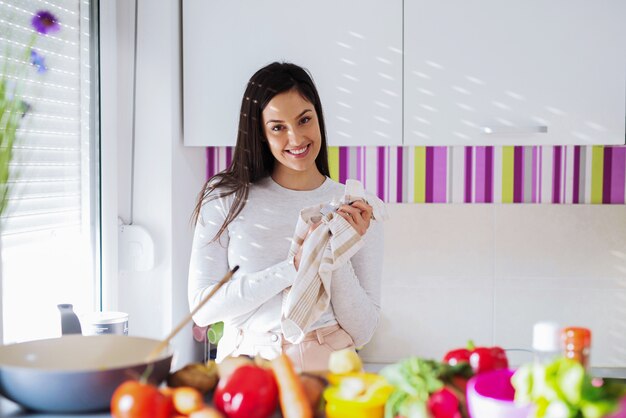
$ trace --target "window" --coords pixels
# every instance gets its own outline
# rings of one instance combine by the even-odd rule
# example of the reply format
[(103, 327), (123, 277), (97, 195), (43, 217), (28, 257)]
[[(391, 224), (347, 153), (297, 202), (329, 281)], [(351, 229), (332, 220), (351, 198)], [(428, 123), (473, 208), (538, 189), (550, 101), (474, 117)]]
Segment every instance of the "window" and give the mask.
[(45, 58), (46, 74), (29, 71), (21, 75), (22, 95), (33, 106), (20, 125), (10, 168), (11, 172), (9, 204), (2, 218), (2, 290), (4, 343), (60, 336), (61, 327), (57, 303), (72, 303), (77, 314), (89, 312), (100, 308), (98, 139), (97, 0), (0, 0), (0, 62), (14, 58), (10, 50), (25, 50), (32, 32), (30, 19), (37, 10), (48, 10), (57, 17), (61, 25), (60, 31), (37, 38), (36, 48)]

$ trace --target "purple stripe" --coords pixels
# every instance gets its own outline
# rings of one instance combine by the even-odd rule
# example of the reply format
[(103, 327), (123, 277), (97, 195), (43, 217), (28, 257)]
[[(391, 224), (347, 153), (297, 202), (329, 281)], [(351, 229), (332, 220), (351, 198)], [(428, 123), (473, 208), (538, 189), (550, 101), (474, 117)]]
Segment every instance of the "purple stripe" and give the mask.
[(397, 178), (396, 183), (396, 202), (401, 203), (403, 200), (403, 147), (398, 145), (397, 150), (397, 155), (396, 174)]
[(362, 174), (362, 164), (361, 160), (362, 156), (362, 148), (364, 148), (360, 146), (358, 147), (357, 148), (357, 175), (357, 180), (363, 182), (364, 178)]
[(207, 154), (207, 180), (211, 178), (215, 173), (215, 151), (214, 147), (213, 147), (208, 146), (206, 150)]
[(611, 186), (612, 164), (612, 157), (613, 151), (612, 147), (606, 146), (604, 149), (604, 156), (603, 179), (603, 185), (602, 202), (605, 204), (611, 203)]
[(561, 160), (562, 146), (554, 146), (553, 167), (553, 178), (552, 199), (552, 203), (560, 203), (561, 175)]
[(485, 164), (485, 202), (489, 203), (493, 203), (493, 171), (494, 167), (493, 146), (486, 147)]
[(348, 147), (344, 146), (339, 146), (339, 182), (345, 185), (348, 175)]
[(538, 198), (537, 203), (541, 203), (542, 199), (542, 163), (543, 151), (542, 153), (543, 147), (539, 147), (539, 164), (538, 162), (539, 170), (538, 193)]
[(580, 195), (579, 197), (580, 190), (579, 186), (580, 178), (580, 146), (575, 146), (574, 149), (573, 173), (572, 202), (576, 204), (580, 203)]
[(385, 148), (386, 162), (385, 179), (386, 177), (386, 197), (385, 201), (387, 202), (391, 202), (391, 189), (390, 185), (391, 171), (391, 157), (390, 159), (391, 151), (391, 146), (386, 146)]
[(475, 186), (475, 191), (474, 202), (479, 203), (485, 203), (485, 185), (486, 151), (486, 147), (482, 146), (478, 146), (476, 149), (476, 158), (475, 169), (476, 173)]
[(430, 146), (426, 146), (426, 157), (425, 180), (425, 203), (433, 203), (433, 167), (434, 151), (434, 147)]
[(446, 203), (447, 199), (447, 147), (443, 146), (434, 147), (433, 164), (433, 202), (438, 203)]
[(472, 193), (471, 195), (472, 187), (472, 154), (473, 148), (470, 146), (465, 146), (465, 172), (464, 199), (464, 203), (471, 203), (472, 199)]
[(384, 185), (385, 175), (384, 177), (385, 169), (385, 154), (383, 145), (382, 146), (377, 147), (377, 196), (384, 201), (385, 197), (385, 189)]
[(232, 161), (232, 157), (233, 147), (229, 147), (231, 146), (227, 147), (226, 148), (226, 167), (224, 168), (230, 167)]
[(537, 182), (538, 176), (537, 169), (538, 163), (537, 146), (533, 146), (532, 159), (532, 196), (531, 198), (533, 203), (537, 203)]
[(524, 165), (523, 156), (523, 152), (524, 150), (522, 146), (514, 146), (514, 161), (513, 192), (513, 203), (519, 203), (523, 202), (523, 163)]
[(613, 147), (612, 174), (611, 197), (611, 203), (616, 204), (625, 204), (625, 181), (626, 173), (625, 169), (626, 161), (626, 148), (622, 147)]
[(567, 149), (567, 145), (563, 145), (563, 172), (561, 173), (561, 177), (563, 185), (563, 191), (561, 194), (561, 202), (566, 203), (567, 201)]

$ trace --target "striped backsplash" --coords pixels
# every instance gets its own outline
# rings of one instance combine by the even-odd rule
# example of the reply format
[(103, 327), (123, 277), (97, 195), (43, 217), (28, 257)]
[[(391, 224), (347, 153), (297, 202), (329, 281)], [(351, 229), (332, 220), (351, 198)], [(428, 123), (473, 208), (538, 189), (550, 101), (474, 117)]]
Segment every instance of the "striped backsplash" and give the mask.
[[(343, 183), (347, 178), (354, 178), (364, 182), (365, 188), (387, 202), (398, 203), (524, 203), (625, 204), (626, 179), (626, 146), (572, 146), (425, 146), (329, 147), (329, 161), (332, 178)], [(233, 147), (207, 147), (207, 178), (228, 167), (232, 158)]]

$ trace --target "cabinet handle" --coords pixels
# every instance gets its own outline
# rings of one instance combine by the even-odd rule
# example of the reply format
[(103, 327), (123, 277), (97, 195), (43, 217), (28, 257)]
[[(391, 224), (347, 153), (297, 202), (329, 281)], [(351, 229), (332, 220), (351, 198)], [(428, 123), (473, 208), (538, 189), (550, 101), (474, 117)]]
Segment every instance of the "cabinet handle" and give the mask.
[(505, 134), (527, 134), (548, 133), (548, 126), (538, 126), (522, 128), (512, 127), (497, 127), (485, 126), (481, 128), (484, 134), (492, 135)]

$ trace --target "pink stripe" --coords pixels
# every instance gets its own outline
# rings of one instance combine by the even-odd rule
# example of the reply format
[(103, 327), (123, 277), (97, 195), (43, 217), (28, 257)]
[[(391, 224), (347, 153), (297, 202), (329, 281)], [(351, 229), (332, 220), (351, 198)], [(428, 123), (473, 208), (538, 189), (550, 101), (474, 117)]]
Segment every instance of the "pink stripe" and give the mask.
[(486, 159), (485, 152), (486, 148), (483, 146), (476, 147), (475, 180), (475, 194), (474, 201), (477, 203), (485, 203), (485, 163)]
[(537, 182), (538, 176), (537, 169), (538, 163), (537, 146), (533, 146), (532, 159), (532, 198), (531, 198), (533, 203), (537, 203)]
[(434, 147), (433, 170), (433, 202), (438, 203), (446, 203), (447, 177), (447, 147), (443, 146)]
[(626, 148), (622, 147), (614, 147), (613, 150), (612, 166), (611, 185), (611, 203), (616, 204), (625, 204), (625, 181), (626, 173), (625, 169), (626, 163)]

